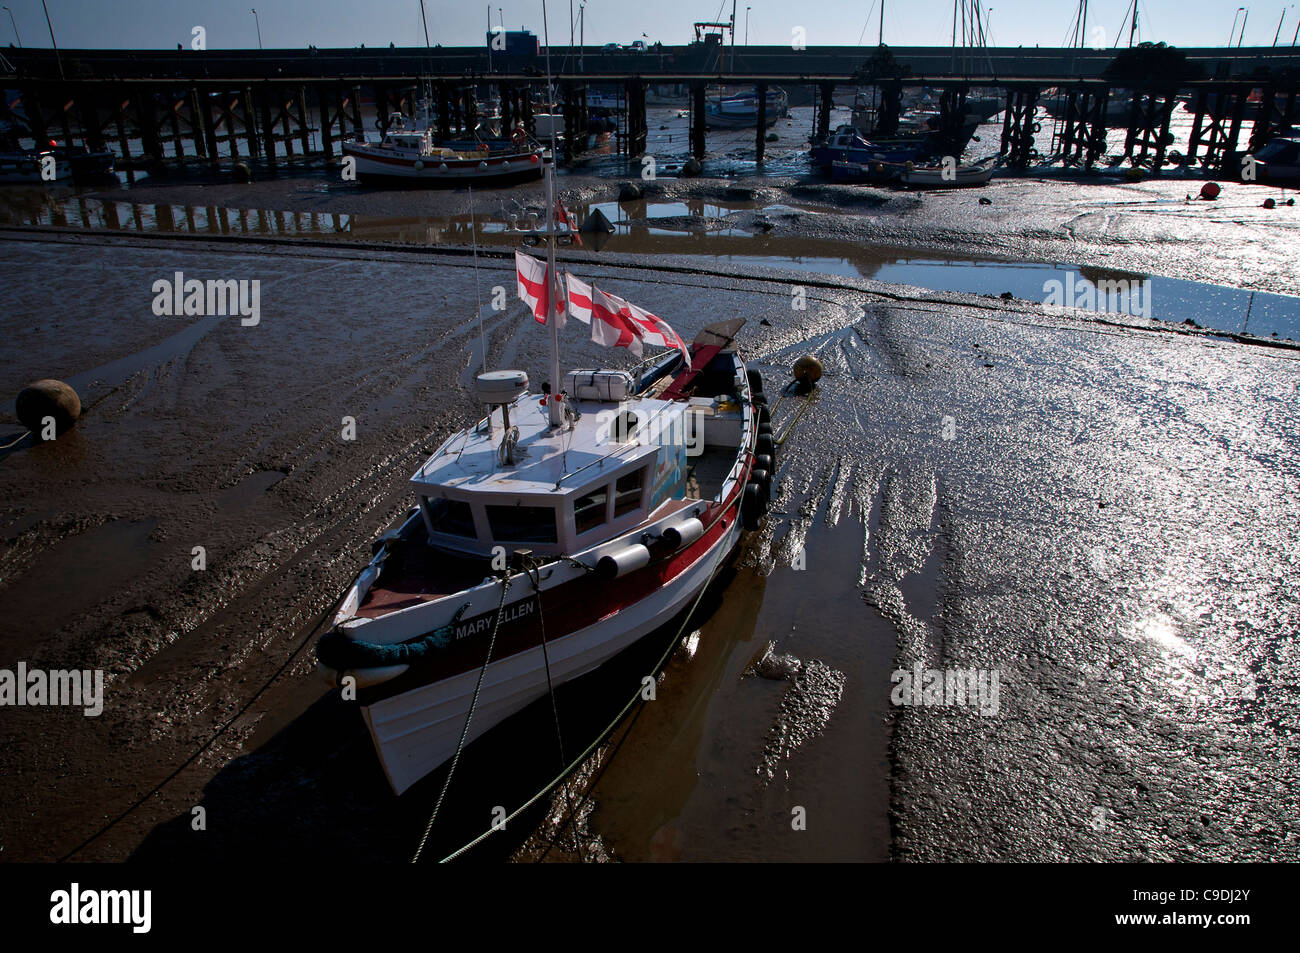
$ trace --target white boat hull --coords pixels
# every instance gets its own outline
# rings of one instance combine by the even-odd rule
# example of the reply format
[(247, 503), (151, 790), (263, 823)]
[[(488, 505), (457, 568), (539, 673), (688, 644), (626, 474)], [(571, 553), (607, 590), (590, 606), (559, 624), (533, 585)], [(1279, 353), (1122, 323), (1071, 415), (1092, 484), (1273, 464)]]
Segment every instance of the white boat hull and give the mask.
[[(481, 669), (476, 669), (387, 698), (361, 709), (386, 774), (395, 792), (400, 794), (451, 757), (457, 748)], [(590, 626), (547, 642), (552, 683), (559, 685), (593, 670), (686, 609), (708, 582), (717, 567), (740, 539), (741, 521), (733, 518), (731, 524), (705, 553), (661, 589)], [(540, 646), (489, 664), (466, 739), (466, 744), (546, 694), (548, 690), (543, 652)]]

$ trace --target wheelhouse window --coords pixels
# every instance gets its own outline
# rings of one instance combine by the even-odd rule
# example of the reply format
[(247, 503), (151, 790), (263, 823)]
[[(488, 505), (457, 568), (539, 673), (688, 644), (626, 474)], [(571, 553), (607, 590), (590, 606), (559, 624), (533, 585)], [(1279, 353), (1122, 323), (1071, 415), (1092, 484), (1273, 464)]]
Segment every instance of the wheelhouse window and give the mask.
[(432, 529), (436, 532), (469, 538), (476, 538), (476, 532), (470, 506), (467, 502), (440, 498), (425, 501)]
[(487, 505), (485, 509), (493, 540), (500, 541), (542, 543), (554, 543), (558, 541), (555, 509), (551, 507)]
[(614, 511), (615, 519), (639, 508), (642, 496), (644, 468), (618, 478), (615, 484)]
[(607, 486), (602, 486), (574, 500), (574, 516), (576, 533), (581, 534), (606, 523), (606, 510), (608, 498), (608, 490)]

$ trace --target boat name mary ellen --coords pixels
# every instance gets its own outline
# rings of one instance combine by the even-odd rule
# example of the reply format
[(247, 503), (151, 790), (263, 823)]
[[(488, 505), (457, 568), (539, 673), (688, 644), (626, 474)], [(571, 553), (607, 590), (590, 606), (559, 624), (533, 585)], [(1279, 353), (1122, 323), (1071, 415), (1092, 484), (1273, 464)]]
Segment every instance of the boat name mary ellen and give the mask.
[(0, 669), (0, 706), (83, 706), (85, 717), (98, 717), (103, 711), (103, 670), (28, 670), (25, 662), (19, 661), (15, 670)]
[[(458, 624), (455, 631), (455, 639), (458, 640), (477, 635), (483, 632), (490, 631), (496, 618), (497, 612), (493, 611)], [(501, 624), (505, 626), (535, 612), (537, 606), (536, 597), (532, 596), (520, 602), (505, 607), (501, 614)]]

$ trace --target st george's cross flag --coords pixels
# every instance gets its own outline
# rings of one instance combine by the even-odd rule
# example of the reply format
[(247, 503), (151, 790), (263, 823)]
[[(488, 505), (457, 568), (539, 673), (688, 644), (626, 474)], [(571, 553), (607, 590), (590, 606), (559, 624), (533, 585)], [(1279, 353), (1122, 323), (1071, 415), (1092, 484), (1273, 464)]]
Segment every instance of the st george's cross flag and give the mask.
[(547, 315), (554, 311), (558, 328), (564, 328), (566, 308), (562, 293), (556, 302), (553, 310), (551, 300), (553, 282), (548, 281), (548, 269), (545, 263), (516, 250), (517, 286), (518, 297), (528, 305), (538, 323), (547, 324)]
[(591, 340), (602, 345), (627, 347), (639, 357), (643, 354), (642, 337), (638, 328), (624, 313), (627, 303), (623, 300), (584, 283), (566, 272), (566, 282), (568, 294), (568, 310), (570, 315), (592, 327)]

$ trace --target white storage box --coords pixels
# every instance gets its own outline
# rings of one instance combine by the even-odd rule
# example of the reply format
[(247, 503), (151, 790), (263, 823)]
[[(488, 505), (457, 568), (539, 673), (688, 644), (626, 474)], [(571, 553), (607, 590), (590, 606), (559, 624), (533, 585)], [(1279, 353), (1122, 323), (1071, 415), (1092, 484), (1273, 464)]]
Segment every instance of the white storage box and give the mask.
[(573, 400), (622, 401), (631, 397), (635, 387), (633, 375), (625, 371), (604, 369), (582, 369), (569, 372), (564, 377), (564, 389)]

